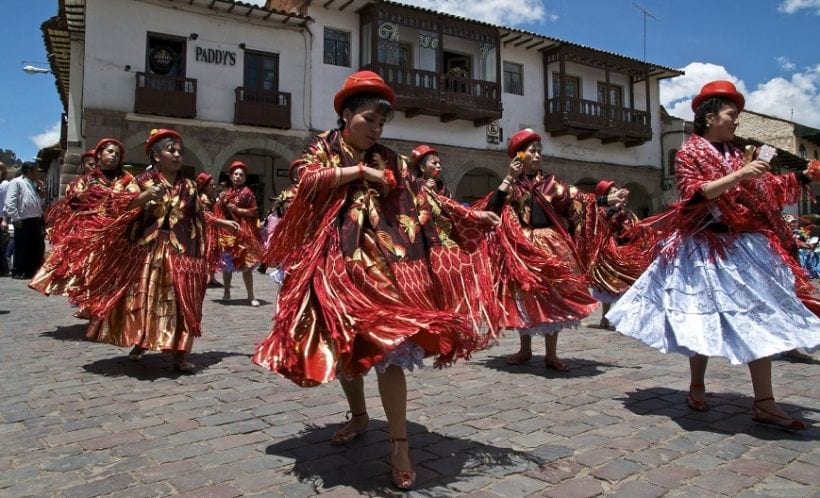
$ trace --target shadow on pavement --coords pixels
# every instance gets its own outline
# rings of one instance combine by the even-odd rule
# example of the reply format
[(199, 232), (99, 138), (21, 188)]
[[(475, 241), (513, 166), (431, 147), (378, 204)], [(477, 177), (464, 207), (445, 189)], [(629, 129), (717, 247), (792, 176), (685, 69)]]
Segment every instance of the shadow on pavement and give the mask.
[(627, 392), (625, 397), (615, 399), (624, 402), (625, 408), (639, 415), (668, 416), (685, 431), (705, 431), (726, 434), (747, 434), (763, 440), (779, 440), (784, 439), (802, 441), (820, 440), (820, 427), (817, 423), (817, 416), (820, 412), (789, 403), (778, 402), (782, 409), (793, 417), (802, 419), (810, 427), (804, 431), (791, 431), (774, 426), (752, 421), (752, 412), (753, 398), (745, 395), (729, 392), (707, 392), (707, 401), (711, 410), (705, 412), (698, 412), (689, 408), (686, 403), (687, 391), (660, 387)]
[(87, 322), (85, 323), (80, 323), (67, 326), (57, 326), (55, 330), (51, 331), (47, 331), (40, 334), (41, 337), (50, 337), (59, 340), (73, 341), (84, 340), (89, 340), (85, 338), (85, 331), (87, 326)]
[[(163, 378), (176, 378), (187, 375), (173, 370), (170, 354), (147, 351), (142, 360), (138, 361), (132, 361), (127, 356), (130, 349), (124, 349), (116, 356), (103, 360), (99, 360), (83, 366), (83, 369), (91, 373), (112, 377), (128, 376), (143, 381), (151, 381)], [(192, 353), (187, 356), (187, 360), (194, 364), (199, 372), (211, 366), (220, 362), (225, 358), (235, 356), (241, 356), (250, 357), (245, 353), (238, 353), (213, 351), (202, 353)]]
[[(340, 428), (341, 424), (329, 426), (309, 426), (298, 435), (266, 447), (266, 453), (295, 461), (289, 473), (297, 477), (300, 482), (310, 482), (318, 494), (321, 490), (341, 486), (353, 487), (362, 494), (373, 496), (406, 496), (392, 485), (390, 476), (388, 431), (386, 422), (371, 419), (368, 431), (359, 438), (344, 446), (331, 446), (329, 441), (333, 433)], [(537, 449), (531, 453), (493, 446), (465, 439), (447, 437), (427, 430), (424, 426), (408, 421), (408, 428), (411, 455), (417, 475), (414, 493), (429, 494), (427, 489), (454, 484), (461, 480), (489, 475), (497, 477), (537, 468), (553, 460), (551, 450), (546, 452), (543, 458), (539, 458)]]
[[(235, 306), (246, 307), (250, 309), (253, 309), (246, 298), (234, 298), (229, 301), (227, 301), (220, 298), (218, 299), (211, 299), (211, 302), (225, 306)], [(271, 302), (266, 300), (257, 298), (261, 306), (266, 306), (272, 304)]]
[(566, 372), (560, 372), (545, 366), (542, 355), (533, 354), (533, 358), (528, 362), (522, 365), (511, 365), (507, 363), (506, 356), (493, 356), (477, 360), (471, 360), (472, 363), (497, 370), (515, 374), (529, 374), (542, 375), (552, 378), (577, 378), (597, 376), (605, 372), (610, 368), (621, 368), (620, 365), (605, 363), (584, 359), (561, 357), (561, 360), (569, 366), (570, 370)]

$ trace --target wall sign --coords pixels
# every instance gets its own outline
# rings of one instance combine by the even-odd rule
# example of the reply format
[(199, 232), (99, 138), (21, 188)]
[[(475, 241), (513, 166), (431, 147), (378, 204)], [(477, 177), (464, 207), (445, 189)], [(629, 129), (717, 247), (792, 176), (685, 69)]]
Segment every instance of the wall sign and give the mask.
[(199, 47), (195, 47), (195, 61), (200, 62), (209, 63), (218, 65), (235, 66), (236, 64), (236, 53), (231, 51)]
[(501, 143), (503, 133), (501, 129), (498, 121), (494, 121), (486, 126), (486, 139), (488, 144), (492, 144), (497, 145)]
[(399, 26), (395, 24), (388, 22), (384, 22), (379, 26), (378, 31), (378, 37), (381, 39), (394, 42), (399, 40)]
[(423, 34), (419, 34), (419, 47), (424, 48), (437, 49), (439, 45), (439, 41), (437, 37), (432, 36)]

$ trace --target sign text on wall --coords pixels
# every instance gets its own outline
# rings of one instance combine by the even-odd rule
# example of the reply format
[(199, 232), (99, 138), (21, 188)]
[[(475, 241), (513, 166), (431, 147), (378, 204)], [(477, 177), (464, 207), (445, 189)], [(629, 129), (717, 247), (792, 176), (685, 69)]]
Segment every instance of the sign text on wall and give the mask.
[(210, 63), (219, 65), (236, 66), (236, 53), (231, 51), (199, 47), (195, 47), (195, 60), (198, 62)]

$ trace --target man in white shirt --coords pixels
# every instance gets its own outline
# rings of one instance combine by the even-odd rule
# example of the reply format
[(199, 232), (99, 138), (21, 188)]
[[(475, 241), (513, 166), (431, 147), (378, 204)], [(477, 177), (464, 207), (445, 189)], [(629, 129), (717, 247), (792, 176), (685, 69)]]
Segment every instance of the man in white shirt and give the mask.
[(36, 182), (39, 172), (34, 164), (24, 164), (21, 169), (21, 175), (12, 180), (7, 186), (5, 204), (5, 215), (14, 227), (14, 238), (15, 248), (12, 272), (12, 278), (19, 279), (31, 279), (37, 271), (42, 263), (45, 250), (42, 200)]

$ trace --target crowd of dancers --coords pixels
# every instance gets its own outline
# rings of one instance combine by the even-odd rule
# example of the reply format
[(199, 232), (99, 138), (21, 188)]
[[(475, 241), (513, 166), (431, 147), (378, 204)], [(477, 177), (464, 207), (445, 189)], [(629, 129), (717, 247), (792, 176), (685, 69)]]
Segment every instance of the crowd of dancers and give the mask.
[(470, 207), (455, 201), (441, 178), (441, 158), (435, 148), (422, 144), (405, 157), (378, 142), (396, 104), (393, 90), (375, 73), (361, 70), (349, 76), (333, 100), (339, 126), (315, 136), (290, 166), (292, 185), (279, 194), (264, 221), (264, 236), (257, 235), (257, 199), (245, 184), (248, 166), (239, 160), (229, 165), (230, 186), (216, 196), (214, 177), (202, 172), (193, 181), (181, 174), (184, 140), (175, 130), (152, 130), (144, 146), (151, 166), (136, 178), (122, 168), (124, 147), (117, 139), (104, 138), (84, 158), (90, 165), (46, 215), (52, 252), (29, 286), (43, 293), (64, 295), (88, 321), (87, 337), (131, 349), (129, 357), (138, 362), (147, 351), (171, 352), (175, 370), (193, 374), (197, 367), (186, 359), (201, 330), (203, 296), (216, 271), (223, 271), (224, 300), (231, 300), (231, 273), (241, 272), (250, 306), (260, 305), (254, 296), (253, 268), (271, 268), (280, 285), (272, 331), (257, 346), (251, 361), (308, 388), (338, 379), (352, 415), (331, 437), (330, 444), (344, 445), (366, 432), (369, 420), (362, 377), (374, 368), (388, 424), (392, 482), (400, 489), (412, 489), (415, 479), (406, 426), (407, 386), (405, 372), (430, 361), (442, 367), (492, 345), (504, 329), (518, 332), (521, 347), (506, 359), (512, 365), (531, 361), (534, 336), (544, 336), (544, 366), (563, 373), (571, 368), (558, 354), (559, 331), (575, 327), (604, 302), (602, 326), (638, 339), (663, 352), (680, 352), (689, 358), (691, 377), (687, 404), (696, 411), (709, 410), (704, 377), (709, 355), (749, 366), (755, 396), (751, 414), (756, 421), (792, 430), (806, 429), (806, 423), (787, 414), (775, 403), (771, 382), (771, 355), (820, 345), (820, 298), (799, 263), (797, 242), (780, 211), (798, 200), (803, 186), (820, 179), (820, 163), (812, 162), (804, 172), (773, 175), (767, 162), (747, 156), (730, 144), (745, 101), (729, 81), (708, 82), (693, 101), (695, 132), (677, 154), (676, 173), (681, 200), (664, 213), (640, 221), (626, 207), (629, 191), (604, 179), (592, 193), (585, 193), (544, 170), (541, 135), (527, 128), (513, 135), (509, 143), (507, 173), (496, 189)]

